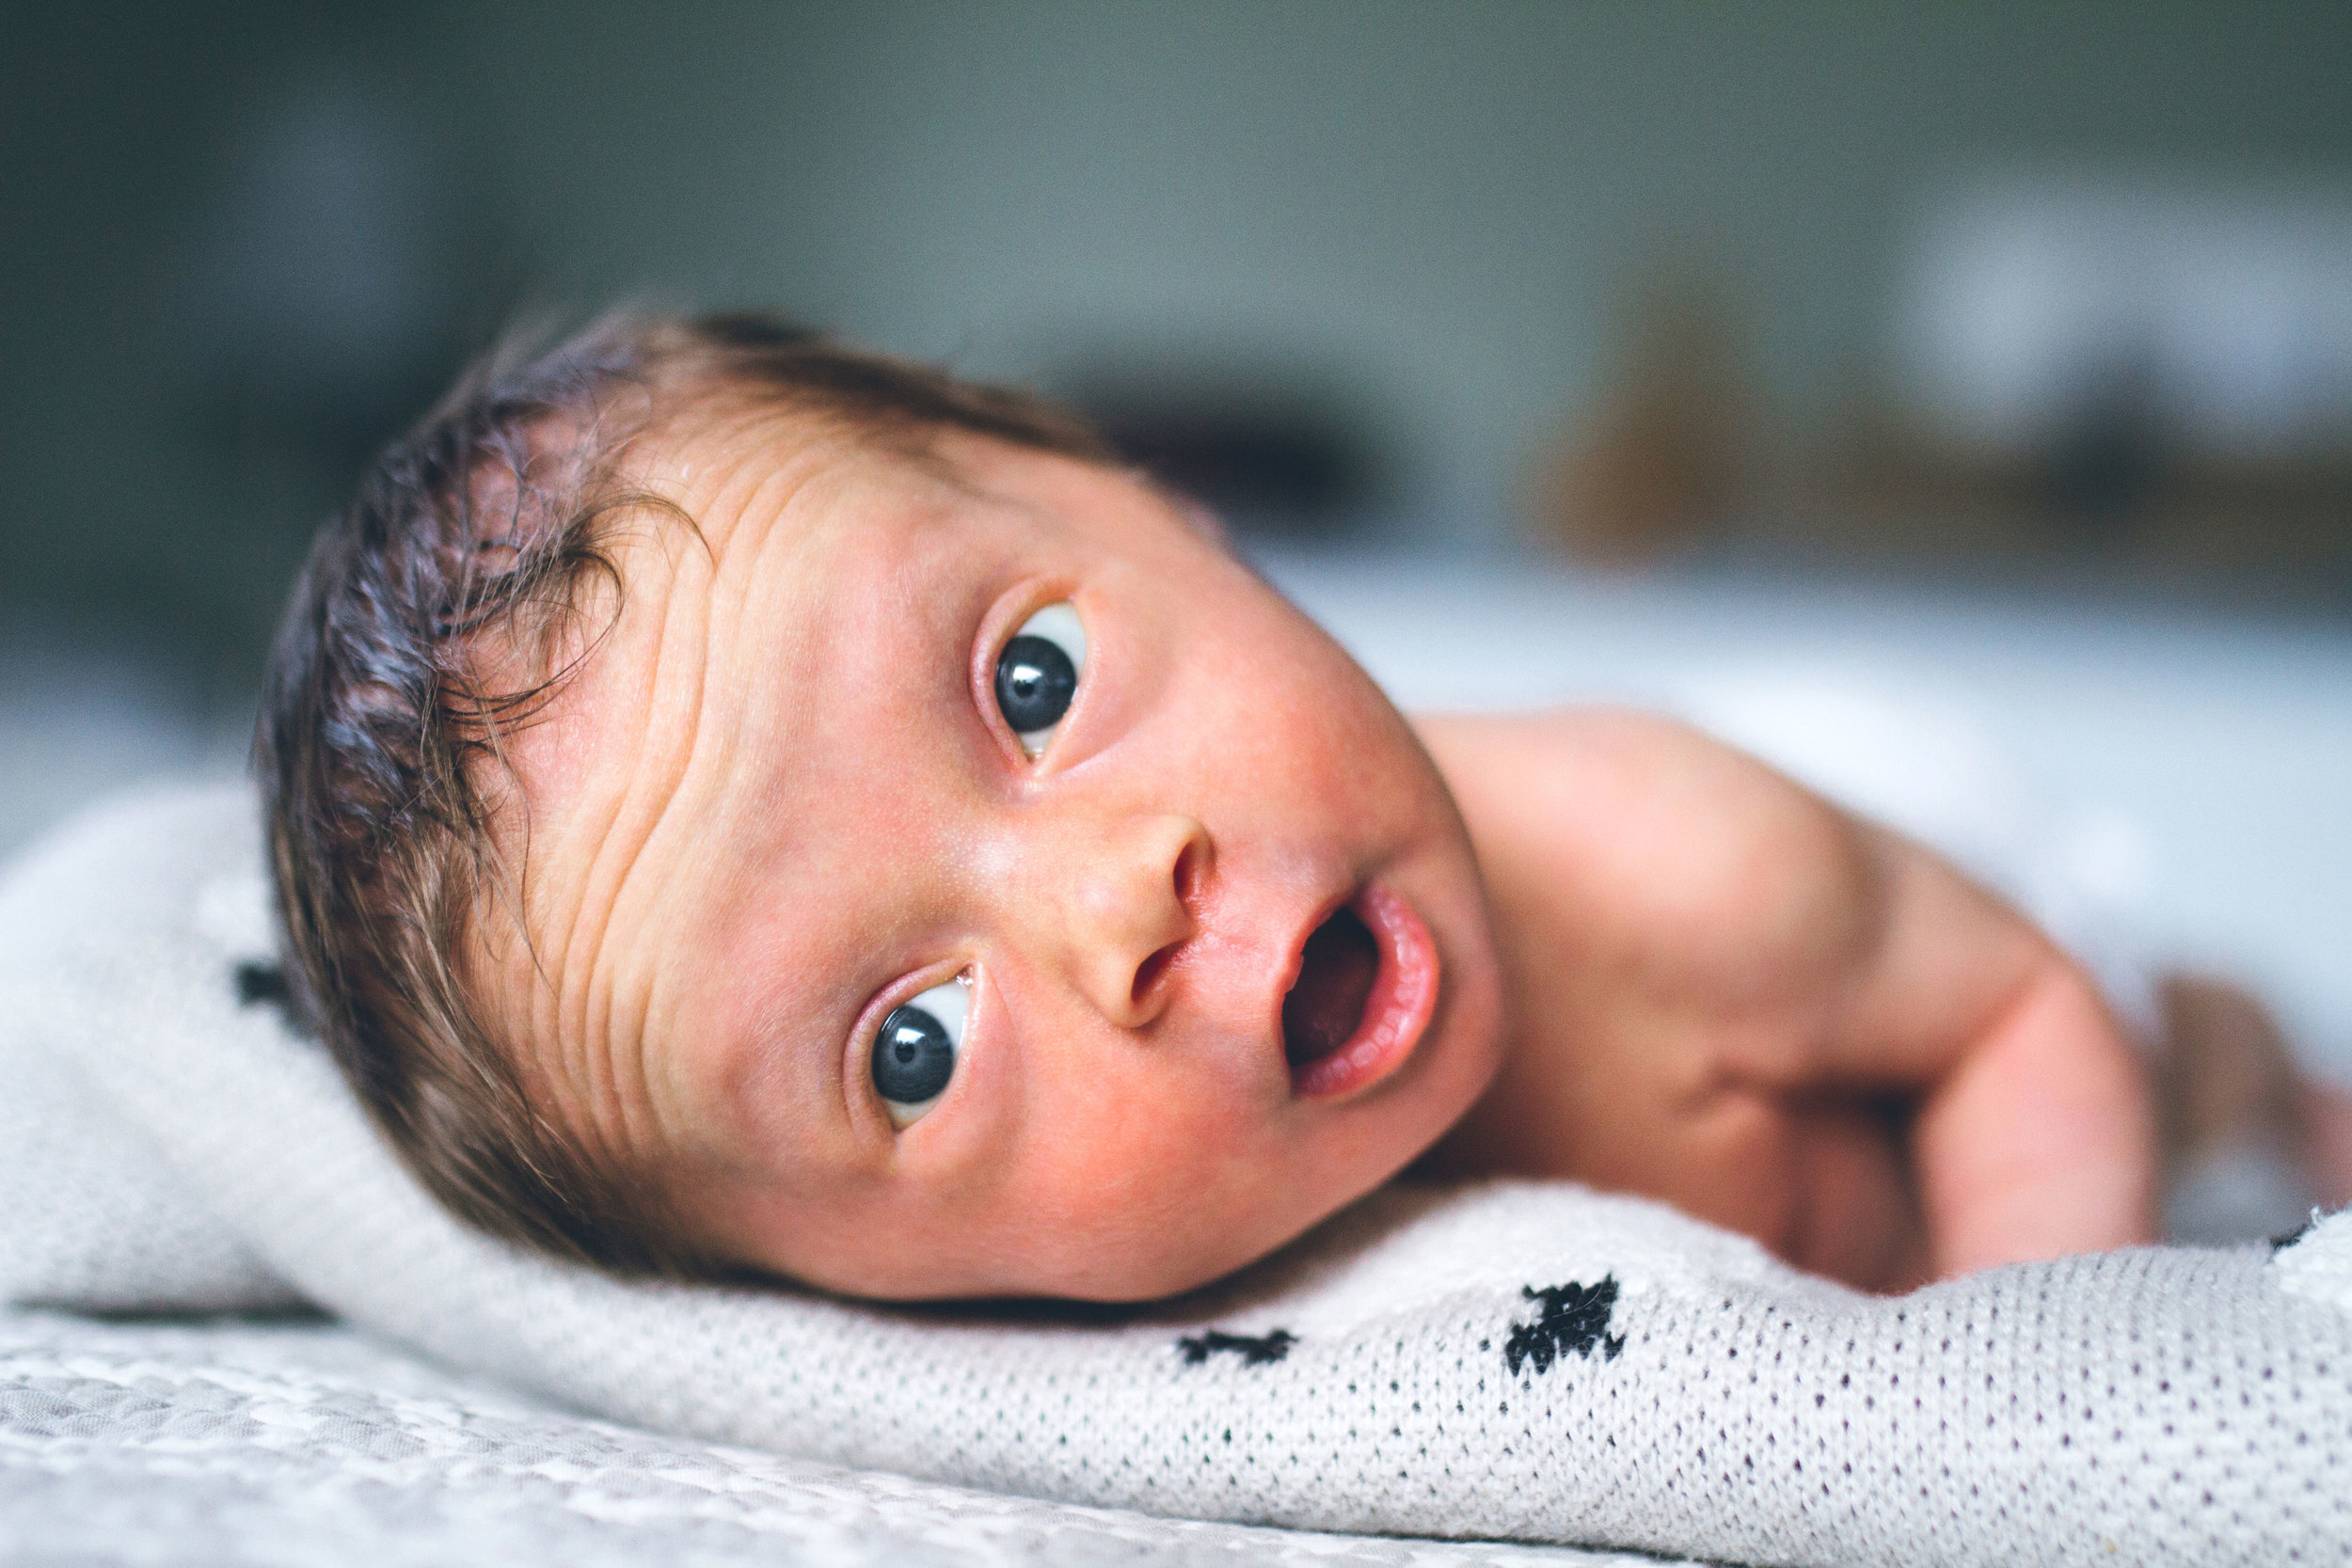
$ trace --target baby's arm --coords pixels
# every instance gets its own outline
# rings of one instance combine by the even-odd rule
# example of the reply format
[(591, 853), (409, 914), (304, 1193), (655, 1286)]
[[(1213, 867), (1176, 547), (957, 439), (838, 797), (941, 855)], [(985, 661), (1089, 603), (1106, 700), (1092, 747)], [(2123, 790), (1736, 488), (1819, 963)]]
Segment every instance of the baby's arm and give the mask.
[(2026, 922), (1918, 847), (1875, 828), (1859, 828), (1859, 850), (1873, 865), (1872, 939), (1859, 950), (1849, 994), (1821, 1036), (1818, 1069), (1828, 1079), (1916, 1093), (1911, 1145), (1933, 1272), (1939, 1277), (2000, 1264), (2145, 1242), (2154, 1239), (2156, 1151), (2142, 1069), (2084, 973)]
[(1463, 807), (1486, 874), (1509, 989), (1508, 1056), (1494, 1086), (1434, 1157), (1438, 1168), (1564, 1175), (1666, 1198), (1703, 1217), (1744, 1230), (1804, 1265), (1880, 1289), (1995, 1264), (2152, 1239), (2156, 1164), (2148, 1094), (2136, 1058), (2081, 972), (2026, 920), (1920, 847), (1855, 819), (1767, 767), (1685, 727), (1638, 713), (1590, 710), (1512, 720), (1427, 720), (1421, 727)]

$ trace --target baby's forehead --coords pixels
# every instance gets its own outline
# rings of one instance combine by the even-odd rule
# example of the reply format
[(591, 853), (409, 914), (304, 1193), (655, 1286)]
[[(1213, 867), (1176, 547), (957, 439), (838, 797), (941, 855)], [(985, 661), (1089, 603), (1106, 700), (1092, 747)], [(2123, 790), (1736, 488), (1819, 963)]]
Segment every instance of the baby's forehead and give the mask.
[(937, 449), (938, 436), (870, 427), (824, 412), (765, 404), (739, 407), (724, 404), (675, 416), (632, 444), (621, 480), (626, 490), (660, 503), (659, 508), (715, 546), (747, 528), (767, 529), (782, 524), (805, 528), (827, 517), (830, 508), (863, 491), (890, 490), (912, 493), (958, 486), (962, 470)]
[[(1089, 531), (1090, 491), (1073, 504), (1052, 505), (1059, 483), (1133, 490), (1121, 502), (1152, 501), (1128, 475), (974, 435), (877, 432), (795, 411), (761, 410), (680, 423), (643, 441), (621, 476), (627, 506), (605, 541), (603, 589), (584, 595), (564, 639), (546, 650), (506, 650), (516, 679), (561, 677), (549, 702), (509, 739), (506, 758), (536, 825), (573, 808), (624, 764), (630, 777), (665, 766), (665, 736), (696, 731), (697, 715), (678, 711), (702, 684), (773, 678), (844, 634), (844, 617), (888, 607), (893, 596), (932, 600), (964, 566), (976, 577), (1048, 531)], [(930, 613), (938, 605), (915, 603), (909, 613)]]
[(1139, 471), (953, 428), (879, 428), (788, 410), (763, 410), (681, 426), (646, 444), (628, 477), (667, 521), (626, 528), (613, 562), (615, 578), (630, 599), (660, 599), (677, 592), (751, 592), (769, 615), (826, 614), (845, 575), (913, 580), (943, 572), (982, 575), (1001, 557), (1023, 554), (1049, 538), (1080, 554), (1123, 551), (1148, 532), (1157, 546), (1231, 554), (1223, 531), (1204, 511), (1161, 489)]

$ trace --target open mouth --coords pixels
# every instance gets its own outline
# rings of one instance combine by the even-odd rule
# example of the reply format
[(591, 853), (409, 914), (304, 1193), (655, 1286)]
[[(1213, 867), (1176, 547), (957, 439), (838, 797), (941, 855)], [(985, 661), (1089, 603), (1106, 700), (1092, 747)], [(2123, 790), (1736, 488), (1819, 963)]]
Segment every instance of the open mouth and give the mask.
[(1408, 1055), (1427, 1024), (1434, 1005), (1438, 967), (1434, 943), (1416, 911), (1398, 895), (1373, 884), (1314, 928), (1305, 942), (1295, 980), (1284, 999), (1281, 1013), (1285, 1050), (1295, 1096), (1322, 1098), (1359, 1089), (1384, 1077)]
[(1298, 978), (1285, 998), (1282, 1010), (1286, 1059), (1295, 1068), (1325, 1058), (1344, 1045), (1359, 1028), (1379, 970), (1379, 949), (1372, 932), (1351, 908), (1342, 908), (1312, 931), (1305, 943)]

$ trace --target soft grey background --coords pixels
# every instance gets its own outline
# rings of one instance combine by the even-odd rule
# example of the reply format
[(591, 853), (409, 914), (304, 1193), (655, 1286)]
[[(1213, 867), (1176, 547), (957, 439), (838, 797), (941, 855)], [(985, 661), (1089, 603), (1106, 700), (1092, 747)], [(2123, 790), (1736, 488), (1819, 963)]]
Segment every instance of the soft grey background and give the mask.
[(1663, 264), (1698, 266), (1731, 296), (1772, 440), (1802, 447), (1839, 404), (1882, 386), (1908, 237), (1938, 195), (1980, 177), (2048, 170), (2337, 190), (2352, 176), (2352, 8), (2222, 3), (1630, 5), (1324, 0), (1123, 3), (429, 4), (169, 6), (15, 7), (0, 75), (0, 612), (91, 617), (169, 641), (173, 672), (224, 701), (242, 691), (299, 544), (371, 446), (416, 411), (458, 357), (518, 308), (573, 309), (619, 299), (774, 303), (879, 345), (1053, 383), (1109, 364), (1164, 377), (1232, 375), (1304, 388), (1351, 415), (1379, 459), (1362, 527), (1431, 545), (1502, 547), (1529, 466), (1595, 400), (1626, 294)]

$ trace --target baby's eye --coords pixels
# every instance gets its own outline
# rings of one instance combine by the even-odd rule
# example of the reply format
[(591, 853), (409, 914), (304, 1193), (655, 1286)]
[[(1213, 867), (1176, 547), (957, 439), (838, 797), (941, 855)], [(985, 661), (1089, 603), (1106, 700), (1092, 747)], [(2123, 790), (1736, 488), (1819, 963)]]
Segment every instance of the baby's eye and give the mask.
[(1030, 757), (1041, 754), (1073, 698), (1086, 657), (1086, 635), (1073, 607), (1065, 602), (1045, 607), (1030, 616), (999, 655), (993, 684), (1000, 712)]
[(895, 1126), (905, 1128), (929, 1111), (948, 1085), (964, 1035), (967, 1006), (966, 981), (961, 976), (924, 991), (892, 1010), (882, 1024), (873, 1048), (870, 1071), (873, 1085)]

